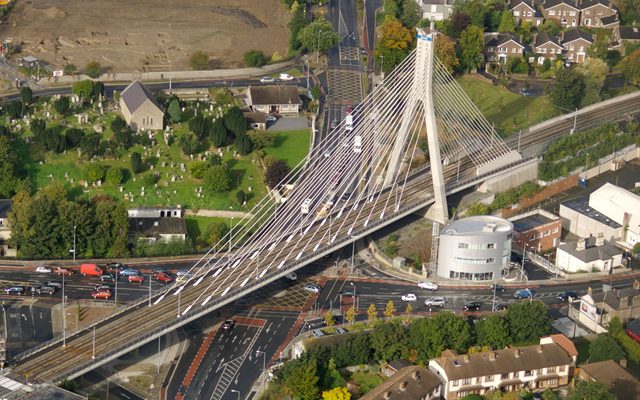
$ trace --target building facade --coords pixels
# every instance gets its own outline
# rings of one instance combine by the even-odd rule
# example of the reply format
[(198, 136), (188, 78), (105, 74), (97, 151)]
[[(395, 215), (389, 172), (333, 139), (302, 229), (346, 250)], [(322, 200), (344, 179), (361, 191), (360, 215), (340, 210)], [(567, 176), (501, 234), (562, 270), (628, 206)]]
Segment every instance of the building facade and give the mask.
[(564, 33), (562, 44), (565, 50), (565, 61), (573, 63), (583, 63), (587, 57), (587, 50), (593, 42), (593, 38), (591, 34), (577, 28), (573, 28)]
[(157, 207), (143, 207), (128, 209), (128, 218), (163, 218), (167, 217), (182, 218), (184, 215), (184, 210), (179, 206)]
[(515, 35), (506, 33), (484, 33), (484, 56), (486, 62), (494, 62), (503, 63), (510, 57), (523, 57), (524, 53), (524, 46)]
[(530, 212), (513, 217), (509, 219), (514, 224), (513, 251), (524, 253), (524, 249), (533, 250), (537, 252), (544, 252), (556, 248), (560, 241), (562, 230), (562, 220), (557, 216), (542, 209), (538, 209)]
[(523, 21), (529, 21), (531, 24), (531, 26), (537, 26), (541, 25), (544, 21), (542, 14), (535, 8), (531, 1), (527, 0), (511, 0), (508, 5), (509, 9), (519, 25)]
[(622, 251), (616, 247), (610, 242), (605, 240), (603, 235), (596, 237), (591, 237), (572, 242), (562, 243), (557, 247), (555, 263), (562, 270), (569, 273), (586, 272), (609, 271), (622, 265)]
[(0, 199), (0, 257), (16, 257), (16, 249), (9, 246), (9, 241), (11, 238), (11, 231), (9, 221), (9, 214), (12, 208), (12, 204), (10, 199)]
[(299, 95), (297, 86), (281, 85), (276, 86), (263, 86), (249, 87), (246, 96), (246, 104), (255, 112), (261, 112), (267, 114), (298, 114), (302, 107), (302, 101)]
[(422, 18), (429, 20), (438, 21), (448, 19), (453, 12), (454, 0), (417, 0), (420, 7), (422, 11)]
[(534, 43), (533, 50), (538, 56), (538, 62), (541, 66), (546, 58), (552, 61), (563, 57), (564, 47), (560, 44), (555, 36), (551, 35), (544, 31), (540, 31), (536, 36)]
[(123, 117), (129, 126), (135, 131), (146, 130), (159, 130), (163, 129), (164, 112), (148, 89), (137, 80), (125, 88), (120, 95), (119, 105)]
[(558, 21), (562, 27), (578, 27), (580, 23), (580, 11), (578, 2), (571, 0), (546, 0), (541, 6), (543, 15), (545, 19), (554, 19)]
[(580, 12), (580, 26), (594, 28), (599, 28), (604, 26), (613, 17), (617, 17), (617, 11), (609, 0), (581, 0), (579, 4)]
[(490, 216), (475, 216), (454, 221), (445, 227), (439, 239), (439, 245), (437, 273), (439, 277), (448, 279), (479, 280), (489, 281), (500, 278), (508, 272), (511, 250), (511, 243), (513, 231), (513, 224), (509, 221), (501, 218)]
[(433, 372), (423, 366), (413, 365), (401, 369), (395, 373), (382, 383), (362, 396), (361, 395), (360, 400), (436, 400), (441, 398), (442, 382)]

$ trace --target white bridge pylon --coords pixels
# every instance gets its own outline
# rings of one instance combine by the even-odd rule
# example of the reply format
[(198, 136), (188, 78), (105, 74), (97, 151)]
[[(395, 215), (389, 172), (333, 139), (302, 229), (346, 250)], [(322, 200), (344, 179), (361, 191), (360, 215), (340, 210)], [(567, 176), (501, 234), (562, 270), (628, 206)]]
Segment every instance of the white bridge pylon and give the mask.
[[(435, 30), (427, 34), (419, 30), (417, 47), (341, 123), (322, 139), (277, 187), (255, 205), (247, 217), (242, 220), (191, 268), (192, 275), (185, 281), (176, 283), (156, 300), (156, 305), (169, 295), (181, 295), (186, 306), (181, 312), (182, 316), (204, 307), (213, 299), (240, 293), (251, 283), (275, 279), (302, 266), (307, 258), (316, 258), (338, 246), (338, 242), (355, 240), (371, 224), (389, 217), (410, 201), (427, 197), (431, 193), (416, 191), (416, 179), (429, 179), (432, 183), (436, 206), (432, 217), (437, 222), (446, 222), (445, 173), (447, 164), (463, 160), (473, 164), (476, 174), (495, 169), (518, 160), (520, 154), (512, 153), (434, 55)], [(415, 174), (418, 167), (427, 173)]]

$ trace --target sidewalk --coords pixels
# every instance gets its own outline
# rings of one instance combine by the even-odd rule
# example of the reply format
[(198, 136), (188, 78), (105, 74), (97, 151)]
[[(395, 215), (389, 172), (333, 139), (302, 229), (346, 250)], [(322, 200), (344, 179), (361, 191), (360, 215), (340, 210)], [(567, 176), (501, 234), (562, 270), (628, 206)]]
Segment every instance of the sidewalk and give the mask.
[(185, 211), (185, 216), (208, 217), (231, 218), (243, 219), (244, 218), (252, 218), (253, 214), (247, 212), (237, 211), (215, 210), (200, 209), (195, 212), (189, 209)]

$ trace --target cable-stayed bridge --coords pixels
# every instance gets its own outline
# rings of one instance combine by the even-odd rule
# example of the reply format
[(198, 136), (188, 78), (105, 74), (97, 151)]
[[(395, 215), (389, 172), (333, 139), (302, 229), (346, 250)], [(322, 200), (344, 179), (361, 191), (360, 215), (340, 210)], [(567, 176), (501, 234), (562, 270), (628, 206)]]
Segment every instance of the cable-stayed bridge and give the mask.
[(402, 217), (431, 205), (429, 216), (439, 224), (447, 221), (446, 196), (529, 162), (504, 143), (433, 54), (434, 35), (419, 32), (417, 48), (338, 126), (283, 180), (274, 192), (260, 201), (251, 212), (254, 217), (239, 222), (234, 229), (192, 267), (192, 276), (128, 307), (91, 327), (64, 338), (57, 338), (17, 357), (10, 375), (33, 382), (54, 382), (79, 376), (133, 349), (231, 302)]

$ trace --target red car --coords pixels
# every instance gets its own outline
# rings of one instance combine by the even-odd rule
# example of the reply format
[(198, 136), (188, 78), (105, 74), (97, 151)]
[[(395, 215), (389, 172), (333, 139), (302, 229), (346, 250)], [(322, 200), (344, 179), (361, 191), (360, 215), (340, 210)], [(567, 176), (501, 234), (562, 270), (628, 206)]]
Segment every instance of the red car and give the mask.
[(62, 275), (67, 276), (73, 275), (74, 272), (71, 270), (65, 268), (57, 267), (53, 272), (58, 275)]
[(111, 298), (112, 296), (111, 292), (103, 291), (95, 291), (91, 294), (94, 299), (102, 299), (107, 300)]
[(143, 283), (144, 281), (144, 277), (140, 275), (129, 275), (128, 277), (128, 281), (131, 283)]
[(152, 276), (158, 281), (164, 283), (171, 283), (173, 280), (171, 276), (164, 272), (157, 272)]

